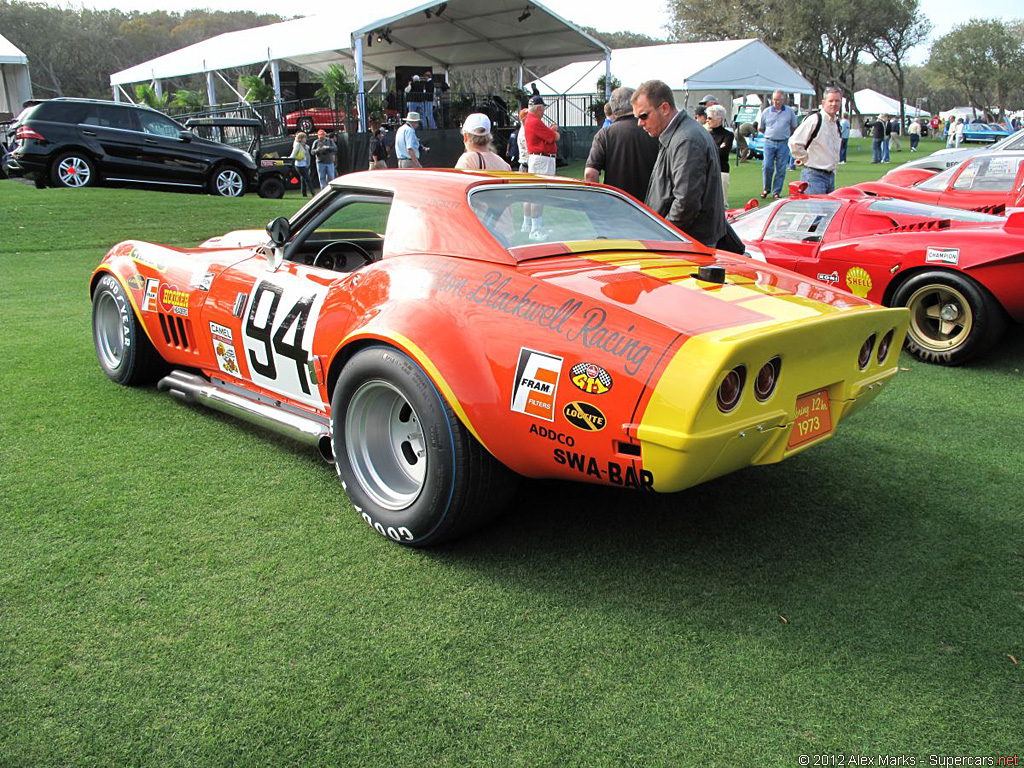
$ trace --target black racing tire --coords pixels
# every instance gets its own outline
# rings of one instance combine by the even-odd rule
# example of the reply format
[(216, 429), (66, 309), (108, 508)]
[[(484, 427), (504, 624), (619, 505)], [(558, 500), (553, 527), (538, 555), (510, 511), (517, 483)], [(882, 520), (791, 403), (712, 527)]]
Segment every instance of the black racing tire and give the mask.
[(280, 178), (275, 176), (265, 178), (260, 182), (258, 192), (260, 197), (272, 199), (279, 199), (283, 197), (285, 190), (284, 181)]
[(213, 171), (208, 181), (208, 191), (213, 195), (227, 197), (243, 197), (246, 190), (246, 180), (242, 171), (234, 165), (226, 164), (218, 167)]
[(52, 164), (50, 170), (50, 179), (53, 186), (63, 188), (83, 188), (94, 186), (97, 182), (97, 173), (95, 163), (85, 152), (71, 151), (59, 155)]
[(428, 376), (410, 357), (392, 347), (374, 346), (357, 352), (345, 365), (336, 384), (331, 402), (333, 441), (336, 469), (352, 502), (364, 521), (380, 534), (403, 545), (422, 548), (454, 539), (495, 519), (511, 496), (518, 476), (492, 457), (464, 426)]
[(308, 134), (312, 133), (315, 127), (313, 119), (308, 116), (302, 116), (297, 119), (296, 124), (298, 130)]
[(156, 351), (134, 312), (124, 289), (116, 278), (106, 273), (99, 280), (92, 298), (92, 322), (94, 345), (101, 368), (108, 377), (120, 385), (131, 386), (152, 383), (166, 371), (166, 364)]
[(914, 274), (900, 285), (893, 295), (891, 306), (905, 306), (912, 312), (905, 347), (911, 355), (925, 362), (951, 366), (960, 365), (990, 349), (1002, 335), (1006, 327), (1006, 315), (1003, 309), (987, 290), (970, 278), (952, 271), (937, 270)]

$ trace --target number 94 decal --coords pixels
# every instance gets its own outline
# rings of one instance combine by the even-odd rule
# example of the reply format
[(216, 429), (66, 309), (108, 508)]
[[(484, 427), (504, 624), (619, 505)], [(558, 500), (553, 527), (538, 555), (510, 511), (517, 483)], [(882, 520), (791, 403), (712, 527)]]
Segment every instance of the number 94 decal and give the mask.
[(323, 405), (319, 392), (309, 379), (308, 366), (312, 353), (313, 333), (323, 300), (323, 293), (319, 292), (306, 280), (289, 276), (278, 276), (279, 282), (259, 281), (250, 295), (243, 325), (243, 342), (253, 383), (312, 405)]

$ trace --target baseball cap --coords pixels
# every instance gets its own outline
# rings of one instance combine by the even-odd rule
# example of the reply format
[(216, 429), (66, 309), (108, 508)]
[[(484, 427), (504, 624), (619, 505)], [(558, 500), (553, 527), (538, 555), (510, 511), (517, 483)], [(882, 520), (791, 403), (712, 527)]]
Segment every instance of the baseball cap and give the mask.
[(700, 100), (699, 104), (704, 105), (708, 102), (718, 103), (717, 98), (711, 94), (707, 94)]
[(545, 105), (545, 102), (542, 96), (538, 95), (533, 95), (529, 100), (529, 106), (540, 105)]
[(489, 134), (491, 130), (491, 121), (487, 116), (481, 113), (471, 113), (466, 118), (462, 126), (462, 133), (481, 136)]
[(694, 110), (694, 116), (706, 116), (707, 112), (706, 111), (706, 107), (699, 105)]

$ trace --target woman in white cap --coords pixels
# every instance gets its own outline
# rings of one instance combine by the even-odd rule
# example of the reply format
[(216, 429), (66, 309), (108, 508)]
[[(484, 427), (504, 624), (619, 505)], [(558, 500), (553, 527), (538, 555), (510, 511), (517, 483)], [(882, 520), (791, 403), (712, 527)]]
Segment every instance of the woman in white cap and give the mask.
[(457, 169), (510, 171), (511, 169), (507, 162), (494, 152), (491, 145), (491, 123), (488, 117), (481, 113), (471, 113), (465, 120), (461, 130), (463, 135), (465, 151), (458, 159), (454, 167)]

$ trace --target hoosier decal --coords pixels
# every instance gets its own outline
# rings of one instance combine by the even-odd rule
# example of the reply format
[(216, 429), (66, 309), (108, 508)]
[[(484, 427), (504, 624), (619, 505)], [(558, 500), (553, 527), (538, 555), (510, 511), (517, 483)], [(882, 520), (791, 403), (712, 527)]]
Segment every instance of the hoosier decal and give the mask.
[(578, 363), (570, 369), (570, 379), (577, 388), (589, 394), (604, 394), (612, 388), (612, 377), (605, 369), (591, 363)]
[(554, 410), (560, 370), (563, 362), (563, 358), (525, 348), (521, 348), (514, 381), (511, 410), (549, 421), (554, 421)]

